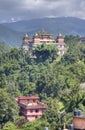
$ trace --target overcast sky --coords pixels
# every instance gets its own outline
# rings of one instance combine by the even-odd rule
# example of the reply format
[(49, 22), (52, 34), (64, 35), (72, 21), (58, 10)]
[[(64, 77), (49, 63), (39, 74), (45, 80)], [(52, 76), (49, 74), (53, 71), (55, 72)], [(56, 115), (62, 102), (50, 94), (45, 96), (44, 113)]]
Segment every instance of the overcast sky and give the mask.
[(58, 17), (65, 16), (65, 17), (69, 16), (81, 18), (85, 19), (85, 0), (0, 0), (0, 22), (5, 22), (10, 21), (14, 22), (15, 21), (25, 19), (23, 20), (28, 19), (36, 18), (49, 17)]

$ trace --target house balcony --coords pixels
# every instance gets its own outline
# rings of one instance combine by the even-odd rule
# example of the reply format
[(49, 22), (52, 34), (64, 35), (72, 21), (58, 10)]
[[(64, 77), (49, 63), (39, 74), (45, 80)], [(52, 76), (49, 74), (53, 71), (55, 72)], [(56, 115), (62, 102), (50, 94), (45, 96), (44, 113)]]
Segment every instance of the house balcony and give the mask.
[(48, 106), (42, 103), (41, 105), (41, 103), (36, 105), (31, 105), (23, 103), (19, 103), (19, 106), (25, 109), (46, 109), (47, 107)]

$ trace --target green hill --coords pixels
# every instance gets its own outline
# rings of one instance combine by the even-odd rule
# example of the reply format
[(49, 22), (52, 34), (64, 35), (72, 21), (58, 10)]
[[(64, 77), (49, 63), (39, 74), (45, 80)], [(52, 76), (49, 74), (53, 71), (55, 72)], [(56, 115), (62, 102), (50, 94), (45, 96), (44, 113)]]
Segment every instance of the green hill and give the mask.
[(22, 41), (22, 36), (24, 36), (20, 33), (18, 33), (18, 32), (13, 30), (9, 28), (4, 25), (0, 24), (0, 40), (1, 42), (5, 42), (7, 45), (12, 46), (19, 46)]
[[(44, 126), (46, 126), (44, 123), (40, 128), (39, 124), (44, 121), (48, 123), (51, 130), (58, 130), (58, 128), (62, 128), (63, 124), (66, 123), (66, 125), (71, 124), (72, 122), (73, 115), (73, 111), (77, 109), (80, 110), (85, 113), (85, 93), (84, 88), (82, 92), (82, 89), (80, 85), (81, 83), (85, 83), (85, 44), (76, 42), (76, 44), (73, 44), (69, 47), (67, 52), (62, 57), (58, 57), (56, 49), (54, 47), (45, 45), (36, 47), (33, 51), (33, 55), (34, 54), (36, 58), (33, 58), (28, 51), (20, 50), (22, 49), (13, 48), (7, 53), (2, 53), (0, 56), (0, 108), (1, 106), (0, 113), (0, 123), (1, 125), (5, 124), (4, 128), (3, 130), (9, 129), (10, 130), (17, 130), (18, 127), (19, 129), (20, 130), (42, 130)], [(42, 118), (38, 120), (38, 119), (34, 122), (23, 124), (22, 121), (24, 121), (22, 117), (21, 116), (17, 117), (18, 112), (17, 107), (18, 104), (15, 103), (15, 97), (17, 97), (21, 95), (30, 95), (28, 94), (37, 95), (38, 95), (42, 101), (48, 105), (47, 109), (43, 114)], [(20, 123), (22, 124), (20, 127)], [(4, 119), (3, 117), (4, 114)]]

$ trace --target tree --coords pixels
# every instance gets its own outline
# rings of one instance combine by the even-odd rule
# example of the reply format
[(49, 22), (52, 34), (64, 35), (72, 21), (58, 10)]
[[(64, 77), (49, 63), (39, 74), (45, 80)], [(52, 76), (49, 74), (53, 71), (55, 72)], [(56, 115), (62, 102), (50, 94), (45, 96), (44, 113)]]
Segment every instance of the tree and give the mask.
[(47, 99), (45, 102), (48, 106), (47, 110), (45, 111), (42, 118), (46, 120), (52, 125), (54, 124), (55, 125), (53, 126), (54, 128), (56, 123), (56, 127), (61, 124), (61, 120), (60, 117), (61, 113), (65, 110), (63, 110), (64, 106), (62, 102), (59, 100), (55, 98), (53, 99), (50, 97), (48, 98)]
[(62, 60), (61, 60), (64, 65), (73, 64), (77, 62), (84, 61), (85, 61), (85, 47), (84, 43), (79, 43), (79, 42), (75, 44), (74, 45), (69, 47), (67, 52), (62, 58)]
[(57, 54), (58, 51), (56, 47), (57, 46), (51, 45), (41, 44), (43, 45), (40, 45), (36, 47), (35, 48), (33, 52), (33, 54), (36, 56), (36, 60), (40, 62), (42, 62), (48, 60), (51, 62), (55, 60), (58, 55)]
[(69, 68), (69, 69), (73, 74), (74, 75), (75, 75), (80, 82), (84, 82), (85, 80), (85, 64), (82, 62), (77, 62), (79, 63), (74, 63), (74, 65), (71, 65)]
[(79, 37), (79, 35), (75, 36), (71, 35), (66, 35), (65, 38), (65, 43), (70, 47), (72, 47), (79, 42), (80, 35)]
[(49, 126), (49, 123), (47, 121), (43, 121), (37, 120), (36, 121), (28, 122), (24, 124), (22, 128), (24, 129), (22, 130), (43, 130), (45, 126)]
[(19, 110), (17, 102), (16, 103), (15, 99), (11, 98), (13, 97), (9, 95), (11, 94), (7, 93), (6, 89), (0, 89), (0, 124), (3, 124), (9, 121), (13, 121), (14, 120), (14, 116), (17, 115), (18, 115)]
[(9, 121), (10, 122), (8, 122), (4, 125), (2, 130), (18, 130), (16, 126), (15, 127), (14, 123)]

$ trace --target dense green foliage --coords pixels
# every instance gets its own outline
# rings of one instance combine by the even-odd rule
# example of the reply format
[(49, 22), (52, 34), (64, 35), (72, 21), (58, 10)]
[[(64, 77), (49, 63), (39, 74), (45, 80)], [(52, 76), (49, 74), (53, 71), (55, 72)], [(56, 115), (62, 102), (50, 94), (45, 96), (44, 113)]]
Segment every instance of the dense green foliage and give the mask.
[(14, 98), (4, 89), (0, 89), (0, 125), (2, 125), (7, 122), (10, 121), (14, 121), (15, 114), (17, 116), (19, 112), (19, 109), (17, 104)]
[(26, 123), (25, 126), (24, 124), (22, 128), (25, 130), (44, 130), (42, 129), (46, 126), (49, 126), (49, 123), (45, 121), (41, 121), (37, 120), (32, 122)]
[(37, 57), (36, 60), (38, 62), (45, 62), (43, 61), (49, 60), (49, 62), (53, 62), (56, 58), (58, 56), (57, 53), (58, 52), (56, 48), (56, 46), (52, 45), (48, 45), (42, 44), (42, 45), (35, 47), (34, 51), (33, 52), (36, 57)]
[(4, 43), (2, 42), (0, 42), (0, 53), (5, 53), (9, 51), (10, 51), (10, 47)]
[[(2, 94), (6, 93), (7, 98), (4, 95), (2, 102), (0, 100), (0, 106), (4, 107), (2, 103), (9, 104), (10, 108), (8, 109), (11, 110), (11, 105), (10, 107), (11, 101), (9, 100), (10, 94), (12, 98), (13, 98), (20, 95), (33, 94), (38, 94), (43, 102), (44, 102), (48, 105), (48, 109), (45, 111), (41, 120), (30, 123), (25, 124), (21, 127), (23, 128), (18, 128), (18, 127), (14, 121), (13, 119), (8, 116), (8, 121), (13, 121), (11, 122), (7, 122), (3, 128), (3, 130), (8, 126), (9, 126), (9, 130), (10, 130), (13, 126), (15, 130), (19, 129), (28, 130), (42, 130), (43, 126), (45, 125), (43, 121), (43, 120), (46, 121), (46, 125), (50, 127), (52, 130), (56, 130), (56, 128), (63, 126), (64, 121), (66, 124), (71, 123), (73, 112), (76, 109), (81, 109), (84, 113), (85, 105), (85, 97), (84, 92), (80, 86), (81, 82), (85, 82), (85, 50), (84, 43), (78, 43), (75, 39), (76, 37), (74, 39), (76, 42), (69, 47), (68, 50), (64, 56), (60, 57), (57, 54), (57, 50), (51, 46), (40, 46), (36, 47), (33, 51), (34, 56), (30, 55), (30, 52), (23, 51), (19, 49), (14, 48), (9, 52), (0, 54), (0, 85), (1, 91), (3, 90)], [(69, 42), (70, 44), (70, 39), (72, 40), (70, 36), (69, 37)], [(5, 123), (5, 121), (3, 118), (3, 123)], [(68, 36), (66, 40), (68, 41)], [(5, 98), (7, 99), (5, 103)], [(17, 110), (14, 106), (13, 109), (14, 107), (17, 112)], [(5, 88), (6, 92), (4, 92)], [(16, 116), (16, 112), (14, 112), (15, 114)]]

